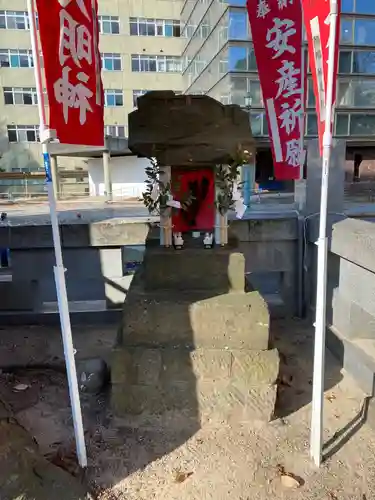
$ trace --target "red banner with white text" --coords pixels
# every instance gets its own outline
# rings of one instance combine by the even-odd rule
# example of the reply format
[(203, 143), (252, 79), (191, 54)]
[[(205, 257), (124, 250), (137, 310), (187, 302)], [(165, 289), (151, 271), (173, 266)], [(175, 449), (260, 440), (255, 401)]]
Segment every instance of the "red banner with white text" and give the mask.
[[(312, 75), (317, 114), (319, 143), (322, 151), (323, 136), (325, 128), (325, 117), (327, 86), (328, 64), (329, 41), (330, 31), (330, 0), (302, 0), (305, 28), (308, 42), (309, 62)], [(335, 48), (333, 90), (333, 100), (332, 105), (335, 106), (336, 96), (336, 82), (338, 66), (340, 27), (340, 13), (341, 1), (337, 0), (338, 4), (338, 14), (336, 31)], [(333, 125), (334, 113), (332, 113), (332, 127)]]
[(303, 140), (304, 134), (304, 95), (306, 70), (304, 63), (302, 47), (303, 38), (302, 21), (302, 12), (300, 0), (247, 0), (247, 7), (263, 99), (265, 105), (274, 163), (274, 172), (276, 179), (282, 180), (297, 179), (301, 178), (304, 160)]
[(37, 5), (40, 39), (42, 48), (49, 106), (49, 127), (55, 130), (59, 141), (64, 144), (76, 144), (94, 146), (104, 146), (103, 93), (101, 78), (101, 64), (98, 46), (99, 35), (97, 13), (97, 0), (36, 0)]

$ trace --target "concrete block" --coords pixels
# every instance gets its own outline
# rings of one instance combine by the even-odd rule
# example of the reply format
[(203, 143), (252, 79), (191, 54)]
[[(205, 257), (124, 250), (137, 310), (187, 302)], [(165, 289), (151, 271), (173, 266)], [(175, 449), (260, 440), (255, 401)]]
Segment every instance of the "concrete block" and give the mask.
[(0, 233), (1, 237), (0, 241), (2, 247), (13, 249), (22, 249), (29, 250), (32, 248), (49, 248), (53, 249), (52, 225), (46, 224), (44, 225), (30, 225), (10, 226), (2, 228)]
[[(105, 276), (112, 277), (121, 277), (123, 274), (122, 253), (121, 248), (69, 248), (63, 250), (64, 265), (67, 269), (69, 275), (75, 278), (92, 279), (101, 279)], [(15, 281), (29, 279), (36, 279), (40, 280), (44, 278), (53, 276), (53, 268), (55, 264), (55, 257), (53, 249), (30, 249), (26, 250), (15, 250), (11, 253), (13, 277)]]
[(73, 224), (66, 224), (62, 225), (62, 241), (64, 247), (85, 247), (89, 246), (98, 247), (120, 247), (126, 245), (144, 245), (145, 241), (150, 228), (150, 223), (142, 222), (121, 218), (113, 218), (91, 223)]
[(359, 339), (353, 340), (348, 339), (335, 329), (333, 328), (327, 330), (327, 346), (338, 360), (340, 364), (354, 379), (360, 388), (368, 395), (374, 395), (375, 360), (375, 358), (371, 353), (372, 341)]
[(332, 325), (347, 338), (351, 339), (360, 338), (375, 339), (375, 317), (362, 308), (356, 303), (346, 299), (336, 289), (333, 297), (332, 308), (333, 312), (332, 317)]
[(40, 308), (42, 301), (40, 300), (39, 287), (37, 281), (26, 281), (10, 282), (0, 282), (0, 311), (32, 311)]
[(239, 242), (239, 249), (245, 257), (245, 271), (246, 273), (263, 271), (272, 272), (294, 271), (297, 258), (297, 241), (268, 241), (266, 242)]
[(269, 337), (269, 313), (267, 305), (258, 292), (226, 294), (207, 298), (203, 295), (184, 293), (179, 294), (156, 292), (150, 295), (135, 291), (130, 293), (124, 306), (123, 329), (123, 345), (136, 345), (140, 343), (151, 345), (181, 345), (185, 346), (239, 349), (267, 349)]
[(235, 220), (231, 222), (230, 229), (231, 233), (241, 242), (257, 242), (291, 240), (296, 240), (298, 236), (297, 217), (289, 218), (283, 219), (268, 219), (254, 220), (250, 219)]
[(331, 251), (347, 260), (352, 262), (375, 273), (375, 224), (372, 222), (348, 218), (334, 224), (332, 234)]
[(232, 291), (244, 291), (245, 285), (245, 260), (242, 254), (229, 248), (218, 247), (211, 250), (188, 248), (178, 251), (158, 247), (148, 248), (145, 254), (143, 264), (143, 276), (146, 290), (166, 289), (181, 290), (214, 290), (222, 292)]
[(374, 316), (375, 316), (375, 303), (374, 299), (375, 295), (375, 284), (374, 273), (348, 261), (341, 258), (340, 264), (339, 285), (340, 294), (347, 300), (357, 304), (360, 308)]

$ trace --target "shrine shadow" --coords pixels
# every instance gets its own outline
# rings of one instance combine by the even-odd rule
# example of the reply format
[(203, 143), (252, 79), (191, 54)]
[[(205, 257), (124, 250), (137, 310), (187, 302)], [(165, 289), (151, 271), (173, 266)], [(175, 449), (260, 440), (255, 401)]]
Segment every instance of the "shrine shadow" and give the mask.
[[(144, 288), (145, 278), (142, 266), (137, 272), (131, 284), (124, 305), (124, 315), (137, 296), (136, 302), (143, 300), (149, 303), (159, 304), (166, 314), (155, 314), (153, 318), (155, 329), (155, 337), (152, 341), (147, 333), (147, 339), (142, 339), (142, 331), (135, 335), (133, 329), (120, 331), (117, 348), (125, 348), (132, 357), (148, 359), (148, 368), (139, 361), (136, 388), (133, 380), (130, 385), (124, 384), (123, 391), (131, 393), (132, 402), (135, 406), (136, 417), (143, 421), (142, 425), (130, 425), (127, 417), (117, 416), (109, 421), (108, 426), (115, 435), (116, 446), (110, 451), (119, 467), (110, 466), (109, 474), (102, 474), (110, 478), (106, 486), (112, 486), (138, 470), (142, 470), (150, 464), (173, 452), (192, 438), (201, 429), (203, 417), (206, 423), (207, 414), (215, 412), (216, 405), (221, 408), (214, 395), (215, 379), (223, 376), (223, 372), (215, 373), (219, 369), (219, 363), (210, 359), (210, 353), (195, 358), (193, 367), (192, 354), (203, 345), (209, 349), (215, 347), (215, 335), (209, 328), (209, 319), (199, 316), (202, 322), (207, 321), (206, 338), (202, 338), (202, 328), (200, 328), (199, 345), (196, 337), (197, 327), (192, 325), (191, 310), (194, 303), (225, 294), (230, 291), (230, 281), (228, 276), (229, 252), (225, 264), (222, 249), (205, 250), (202, 245), (202, 261), (200, 262), (199, 250), (195, 255), (196, 263), (195, 275), (184, 284), (173, 276), (174, 271), (178, 266), (179, 257), (183, 260), (188, 250), (168, 250), (171, 262), (170, 281), (166, 276), (166, 289), (148, 290)], [(190, 288), (201, 272), (210, 273), (214, 267), (206, 266), (202, 268), (203, 262), (207, 262), (208, 252), (212, 252), (212, 259), (215, 259), (215, 252), (220, 253), (220, 263), (223, 269), (220, 288), (214, 289), (205, 289), (201, 285), (199, 290)], [(186, 269), (181, 269), (181, 275), (186, 277)], [(150, 249), (146, 245), (145, 260)], [(184, 470), (180, 472), (189, 474), (193, 470)], [(161, 358), (161, 365), (157, 365), (159, 354)], [(205, 371), (204, 382), (202, 376)], [(100, 466), (107, 467), (107, 463)]]

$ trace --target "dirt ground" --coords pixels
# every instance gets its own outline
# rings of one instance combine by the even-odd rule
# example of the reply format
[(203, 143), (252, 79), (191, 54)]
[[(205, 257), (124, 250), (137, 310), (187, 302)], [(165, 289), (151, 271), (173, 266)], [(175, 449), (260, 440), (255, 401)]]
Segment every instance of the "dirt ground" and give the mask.
[[(366, 422), (364, 409), (365, 397), (348, 375), (341, 373), (340, 368), (328, 352), (327, 359), (324, 427), (326, 460), (320, 470), (315, 469), (309, 458), (309, 436), (312, 365), (312, 328), (297, 320), (275, 322), (272, 331), (273, 343), (281, 352), (280, 386), (275, 419), (270, 424), (257, 424), (244, 428), (203, 428), (185, 440), (183, 428), (178, 434), (162, 430), (137, 430), (127, 428), (110, 414), (109, 392), (96, 396), (84, 395), (82, 399), (89, 459), (89, 465), (85, 479), (98, 500), (264, 500), (268, 499), (309, 500), (375, 500), (375, 434)], [(32, 362), (56, 364), (63, 358), (58, 329), (37, 327), (4, 329), (0, 333), (0, 398), (10, 405), (20, 423), (34, 435), (42, 452), (57, 464), (76, 474), (72, 425), (65, 374), (56, 370), (26, 369), (15, 366)], [(100, 355), (108, 359), (116, 333), (113, 328), (86, 327), (74, 332), (77, 358)], [(281, 476), (284, 471), (295, 476), (300, 486), (294, 489), (283, 486)], [(18, 384), (28, 385), (23, 391), (14, 391)]]

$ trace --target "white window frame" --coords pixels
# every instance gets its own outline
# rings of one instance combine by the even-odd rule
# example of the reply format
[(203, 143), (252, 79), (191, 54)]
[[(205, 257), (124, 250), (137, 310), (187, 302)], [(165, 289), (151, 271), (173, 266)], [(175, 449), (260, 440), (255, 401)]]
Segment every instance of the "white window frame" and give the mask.
[[(120, 20), (119, 16), (105, 15), (99, 15), (98, 17), (99, 29), (100, 34), (105, 35), (109, 34), (116, 35), (120, 34)], [(103, 31), (103, 23), (106, 22), (110, 23), (111, 30), (108, 32)], [(118, 32), (113, 32), (113, 24), (117, 24), (118, 26)]]
[[(120, 107), (124, 105), (124, 93), (122, 89), (105, 89), (104, 92), (104, 106), (109, 108)], [(122, 99), (122, 104), (118, 105), (108, 105), (108, 98), (109, 96), (114, 97), (116, 100), (116, 97), (121, 97)]]
[[(7, 130), (9, 142), (14, 143), (23, 142), (34, 143), (39, 142), (39, 125), (8, 125)], [(9, 137), (9, 131), (16, 132), (17, 140), (15, 141), (11, 141)], [(34, 132), (36, 140), (28, 140), (27, 136), (27, 132)]]
[[(4, 10), (0, 10), (0, 17), (4, 17), (5, 23), (5, 28), (0, 28), (0, 29), (15, 30), (29, 30), (30, 26), (29, 19), (27, 11), (18, 11)], [(14, 20), (16, 24), (17, 20), (24, 22), (25, 26), (24, 28), (16, 27), (10, 27), (8, 26), (8, 25), (11, 18), (15, 19)]]
[[(101, 62), (102, 70), (105, 71), (122, 71), (123, 66), (122, 63), (122, 57), (120, 53), (101, 53)], [(107, 69), (104, 64), (105, 60), (106, 59), (114, 61), (120, 61), (120, 69)]]
[[(0, 57), (3, 56), (7, 57), (9, 65), (8, 66), (4, 65), (0, 65), (0, 68), (8, 67), (11, 68), (33, 68), (34, 66), (33, 60), (32, 53), (31, 49), (0, 49)], [(20, 64), (17, 66), (12, 66), (11, 63), (11, 56), (17, 56), (18, 58), (19, 63), (20, 61), (20, 57), (27, 57), (28, 62), (28, 66), (21, 66)]]
[[(181, 22), (177, 19), (159, 19), (153, 18), (133, 17), (129, 17), (129, 31), (131, 36), (153, 36), (157, 37), (178, 38), (182, 37), (182, 27)], [(154, 34), (144, 33), (140, 33), (140, 24), (148, 26), (152, 26), (154, 29)], [(171, 35), (173, 36), (166, 35), (166, 27), (172, 26), (172, 31), (174, 27), (179, 27), (179, 35)], [(137, 34), (131, 34), (131, 25), (137, 25)]]
[[(23, 105), (28, 106), (33, 105), (37, 105), (37, 93), (36, 88), (30, 87), (3, 87), (4, 101), (5, 105)], [(13, 104), (5, 103), (5, 94), (12, 94)], [(31, 95), (31, 103), (25, 103), (24, 100), (25, 94)], [(16, 94), (17, 96), (22, 95), (22, 103), (16, 102)]]
[[(105, 125), (105, 136), (116, 137), (125, 138), (127, 135), (127, 126), (125, 125), (119, 125), (115, 124), (117, 125)], [(124, 133), (125, 134), (119, 134), (120, 129), (123, 129)]]
[[(181, 57), (177, 56), (161, 55), (131, 54), (131, 60), (132, 72), (140, 72), (153, 73), (157, 72), (164, 73), (182, 73), (182, 62)], [(178, 67), (176, 71), (167, 71), (168, 63), (172, 63)], [(142, 66), (146, 68), (150, 66), (150, 62), (155, 62), (155, 71), (149, 69), (141, 70)], [(139, 71), (133, 69), (133, 62), (137, 61), (138, 63)]]

